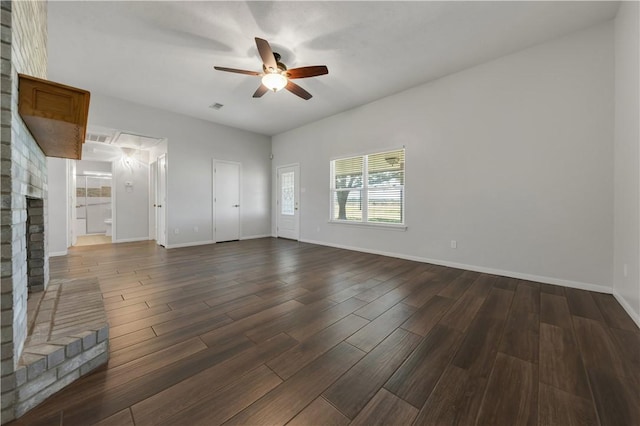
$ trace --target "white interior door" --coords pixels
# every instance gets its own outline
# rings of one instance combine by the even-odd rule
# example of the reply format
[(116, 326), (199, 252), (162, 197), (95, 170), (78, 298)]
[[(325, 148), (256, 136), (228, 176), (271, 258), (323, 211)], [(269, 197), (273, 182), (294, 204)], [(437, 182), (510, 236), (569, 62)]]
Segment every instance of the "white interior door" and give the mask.
[(214, 161), (214, 194), (215, 224), (214, 229), (216, 242), (238, 240), (240, 236), (240, 164), (231, 162), (221, 161)]
[(156, 210), (157, 208), (157, 161), (155, 161), (150, 164), (149, 174), (150, 194), (149, 200), (150, 202), (149, 215), (149, 237), (153, 240), (157, 240)]
[(277, 215), (277, 237), (299, 240), (299, 165), (291, 165), (277, 168), (277, 175), (278, 187), (277, 206), (278, 210)]
[(156, 223), (157, 227), (156, 229), (157, 245), (166, 246), (166, 155), (161, 155), (158, 159), (157, 163), (156, 210)]

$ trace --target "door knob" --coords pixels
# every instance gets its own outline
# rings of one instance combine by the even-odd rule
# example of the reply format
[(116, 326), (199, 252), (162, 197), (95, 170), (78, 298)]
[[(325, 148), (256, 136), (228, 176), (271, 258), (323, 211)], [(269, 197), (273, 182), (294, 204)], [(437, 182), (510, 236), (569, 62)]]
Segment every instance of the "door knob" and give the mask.
[(239, 207), (239, 204), (235, 204), (235, 205), (232, 206), (234, 207)]
[(160, 205), (159, 203), (157, 207), (162, 207), (161, 203)]

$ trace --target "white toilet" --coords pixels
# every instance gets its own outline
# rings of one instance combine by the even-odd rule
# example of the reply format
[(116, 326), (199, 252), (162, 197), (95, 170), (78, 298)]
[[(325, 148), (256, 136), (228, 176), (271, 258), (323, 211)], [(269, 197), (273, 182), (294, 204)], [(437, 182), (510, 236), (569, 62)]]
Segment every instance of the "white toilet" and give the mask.
[(108, 218), (104, 220), (105, 226), (106, 227), (105, 236), (112, 236), (112, 219), (110, 218)]

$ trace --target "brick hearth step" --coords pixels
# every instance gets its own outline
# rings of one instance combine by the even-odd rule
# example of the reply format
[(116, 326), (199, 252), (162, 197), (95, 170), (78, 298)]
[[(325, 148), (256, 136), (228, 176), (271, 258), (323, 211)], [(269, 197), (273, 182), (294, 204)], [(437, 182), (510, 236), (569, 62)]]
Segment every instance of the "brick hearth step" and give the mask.
[(108, 361), (108, 345), (109, 327), (97, 278), (84, 278), (68, 280), (52, 280), (44, 294), (34, 294), (30, 309), (30, 319), (29, 334), (18, 366), (15, 373), (16, 387), (16, 416), (20, 416), (59, 390)]

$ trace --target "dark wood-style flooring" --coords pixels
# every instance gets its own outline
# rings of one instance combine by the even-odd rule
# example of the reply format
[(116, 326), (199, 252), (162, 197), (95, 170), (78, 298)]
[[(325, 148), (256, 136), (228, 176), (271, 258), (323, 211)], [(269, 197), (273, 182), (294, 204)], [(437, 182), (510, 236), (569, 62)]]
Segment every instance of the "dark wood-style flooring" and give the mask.
[(28, 425), (213, 425), (217, 424), (362, 425), (390, 424), (461, 425), (640, 425), (640, 331), (613, 296), (321, 246), (270, 238), (170, 250), (146, 242), (73, 248), (67, 256), (49, 260), (52, 278), (99, 277), (110, 324), (110, 364), (72, 384), (14, 423)]

